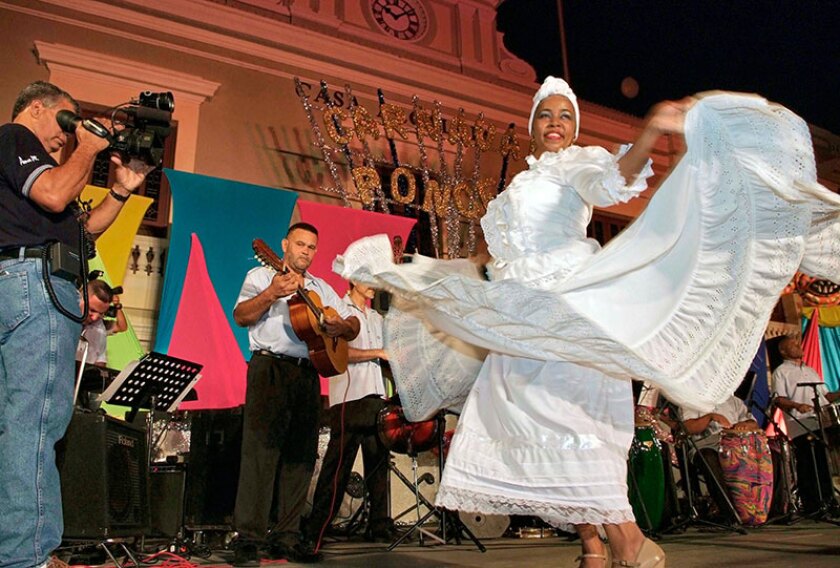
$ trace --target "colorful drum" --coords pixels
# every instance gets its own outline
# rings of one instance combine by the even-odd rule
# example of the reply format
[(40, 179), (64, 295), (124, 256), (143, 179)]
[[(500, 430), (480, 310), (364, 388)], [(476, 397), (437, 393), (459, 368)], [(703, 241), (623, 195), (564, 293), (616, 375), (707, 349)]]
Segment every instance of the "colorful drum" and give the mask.
[(773, 492), (773, 464), (766, 436), (761, 431), (747, 431), (722, 430), (719, 449), (719, 457), (728, 494), (742, 523), (748, 526), (762, 525), (768, 518)]
[(636, 426), (635, 431), (635, 436), (630, 450), (628, 468), (628, 482), (629, 500), (638, 524), (644, 530), (658, 530), (662, 523), (665, 507), (665, 466), (661, 444), (657, 438), (653, 426)]

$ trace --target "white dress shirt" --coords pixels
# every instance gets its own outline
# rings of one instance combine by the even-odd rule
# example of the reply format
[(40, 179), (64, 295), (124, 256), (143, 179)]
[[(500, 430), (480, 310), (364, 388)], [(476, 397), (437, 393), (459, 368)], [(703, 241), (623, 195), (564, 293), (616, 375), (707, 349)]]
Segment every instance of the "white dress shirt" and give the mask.
[[(348, 364), (348, 372), (329, 378), (329, 400), (330, 406), (363, 398), (370, 395), (385, 396), (386, 392), (380, 362), (377, 358), (376, 360)], [(372, 349), (381, 349), (383, 345), (383, 318), (378, 312), (366, 306), (361, 309), (354, 304), (348, 294), (342, 301), (360, 321), (360, 331), (356, 338), (349, 343), (350, 347), (363, 350)]]
[[(299, 339), (292, 328), (287, 301), (292, 298), (292, 294), (273, 303), (257, 322), (248, 327), (250, 351), (265, 349), (274, 353), (294, 357), (309, 358), (307, 343)], [(333, 307), (343, 319), (353, 315), (351, 311), (327, 282), (306, 272), (304, 276), (304, 288), (316, 292), (319, 296), (323, 305)], [(247, 273), (237, 300), (237, 305), (256, 296), (269, 286), (276, 272), (272, 269), (264, 267), (256, 267)]]

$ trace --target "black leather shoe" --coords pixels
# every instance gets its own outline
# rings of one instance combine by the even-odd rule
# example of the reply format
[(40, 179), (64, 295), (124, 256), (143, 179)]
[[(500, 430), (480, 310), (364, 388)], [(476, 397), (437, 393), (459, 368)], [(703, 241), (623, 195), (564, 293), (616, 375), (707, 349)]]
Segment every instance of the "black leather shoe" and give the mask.
[(291, 556), (287, 559), (301, 563), (316, 563), (321, 561), (323, 557), (320, 551), (316, 551), (316, 546), (313, 542), (304, 540), (296, 544), (291, 550)]
[(235, 546), (234, 551), (234, 555), (233, 566), (243, 568), (255, 568), (260, 566), (260, 562), (257, 545), (249, 543), (242, 543)]
[(368, 530), (364, 534), (366, 542), (383, 543), (390, 543), (396, 540), (401, 535), (393, 528), (380, 528), (382, 529)]

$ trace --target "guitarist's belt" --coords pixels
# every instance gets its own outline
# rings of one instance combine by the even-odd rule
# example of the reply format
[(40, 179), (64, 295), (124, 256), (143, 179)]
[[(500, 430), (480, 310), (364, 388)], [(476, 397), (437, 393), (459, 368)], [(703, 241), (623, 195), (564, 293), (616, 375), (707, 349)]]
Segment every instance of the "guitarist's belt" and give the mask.
[(253, 354), (265, 356), (289, 362), (299, 367), (311, 367), (312, 365), (310, 359), (302, 357), (294, 357), (283, 354), (274, 353), (268, 350), (260, 349), (252, 352)]

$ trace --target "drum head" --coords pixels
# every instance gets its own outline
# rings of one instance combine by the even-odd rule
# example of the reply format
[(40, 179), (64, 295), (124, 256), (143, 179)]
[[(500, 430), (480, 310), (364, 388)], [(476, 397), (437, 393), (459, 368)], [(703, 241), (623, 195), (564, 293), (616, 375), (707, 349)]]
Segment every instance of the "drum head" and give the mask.
[(510, 519), (508, 515), (458, 512), (459, 518), (464, 525), (479, 539), (488, 538), (498, 538), (503, 536), (510, 524)]

